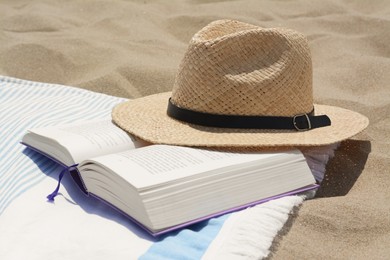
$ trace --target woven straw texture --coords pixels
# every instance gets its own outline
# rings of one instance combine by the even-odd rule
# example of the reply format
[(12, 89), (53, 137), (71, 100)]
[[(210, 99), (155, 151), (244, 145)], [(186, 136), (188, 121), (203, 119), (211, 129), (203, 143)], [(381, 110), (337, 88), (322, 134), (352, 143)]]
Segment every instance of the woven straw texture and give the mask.
[(216, 114), (237, 115), (256, 115), (293, 116), (297, 114), (308, 113), (313, 109), (312, 88), (312, 65), (309, 47), (306, 38), (297, 32), (286, 29), (265, 29), (235, 21), (223, 20), (211, 23), (196, 34), (191, 41), (179, 68), (173, 89), (172, 101), (175, 105), (192, 110)]
[[(222, 20), (210, 24), (195, 34), (179, 67), (172, 92), (158, 94), (122, 103), (114, 108), (112, 114), (113, 121), (119, 126), (133, 135), (152, 143), (208, 147), (235, 147), (246, 148), (326, 145), (346, 139), (362, 131), (368, 124), (368, 119), (359, 113), (336, 107), (313, 104), (311, 55), (306, 38), (301, 34), (291, 30), (278, 28), (266, 29), (236, 21)], [(303, 132), (292, 130), (232, 129), (199, 126), (183, 122), (170, 118), (166, 113), (169, 97), (176, 106), (196, 111), (216, 114), (231, 115), (285, 116), (309, 113), (314, 107), (316, 115), (326, 114), (331, 119), (332, 125)]]

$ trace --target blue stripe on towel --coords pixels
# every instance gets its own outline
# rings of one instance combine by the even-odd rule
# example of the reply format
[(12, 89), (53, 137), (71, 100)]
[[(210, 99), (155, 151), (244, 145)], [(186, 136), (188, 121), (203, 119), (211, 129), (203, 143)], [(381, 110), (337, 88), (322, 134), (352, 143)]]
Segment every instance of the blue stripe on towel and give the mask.
[[(19, 143), (24, 133), (30, 128), (69, 123), (74, 121), (96, 119), (109, 117), (113, 106), (117, 103), (124, 101), (124, 99), (75, 88), (58, 85), (27, 81), (13, 78), (0, 76), (0, 215), (14, 199), (41, 181), (47, 176), (58, 171), (54, 164), (45, 158), (34, 158), (34, 161), (23, 153), (24, 147)], [(42, 170), (37, 170), (39, 166)]]
[(154, 259), (165, 260), (177, 259), (186, 260), (193, 260), (200, 259), (206, 251), (208, 247), (217, 235), (226, 219), (228, 218), (229, 214), (198, 223), (193, 225), (188, 228), (178, 231), (170, 233), (160, 238), (157, 242), (153, 244), (145, 254), (140, 257), (140, 260), (156, 260)]

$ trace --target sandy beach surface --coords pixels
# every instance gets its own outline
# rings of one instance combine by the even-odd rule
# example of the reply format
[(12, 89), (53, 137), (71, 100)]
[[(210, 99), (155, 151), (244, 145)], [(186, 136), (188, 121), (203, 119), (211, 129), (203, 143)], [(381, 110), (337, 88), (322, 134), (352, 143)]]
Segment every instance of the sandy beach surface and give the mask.
[(69, 85), (117, 96), (135, 98), (159, 92), (171, 90), (177, 68), (192, 35), (211, 21), (219, 19), (234, 19), (265, 27), (285, 27), (297, 30), (307, 35), (311, 46), (314, 74), (314, 96), (316, 103), (340, 106), (363, 113), (371, 120), (367, 130), (350, 140), (342, 142), (334, 157), (328, 165), (326, 177), (315, 199), (306, 202), (293, 214), (274, 242), (270, 259), (390, 259), (390, 62), (390, 1), (383, 0), (359, 1), (332, 1), (312, 0), (290, 1), (211, 1), (190, 0), (184, 1), (97, 1), (69, 0), (25, 1), (1, 0), (0, 5), (0, 74), (29, 80)]

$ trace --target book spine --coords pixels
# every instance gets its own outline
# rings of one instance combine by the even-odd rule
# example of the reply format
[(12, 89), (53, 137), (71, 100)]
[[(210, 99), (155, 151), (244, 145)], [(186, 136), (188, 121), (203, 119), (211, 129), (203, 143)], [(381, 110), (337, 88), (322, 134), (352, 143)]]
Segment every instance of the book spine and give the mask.
[(77, 167), (74, 168), (70, 170), (70, 175), (72, 178), (72, 179), (74, 182), (85, 195), (90, 195), (89, 191), (88, 191), (86, 186)]
[(88, 195), (89, 194), (79, 172), (77, 168), (78, 164), (70, 165), (71, 166), (66, 165), (60, 161), (46, 153), (40, 150), (25, 143), (21, 142), (21, 144), (25, 145), (27, 148), (39, 153), (40, 154), (48, 158), (63, 167), (63, 170), (59, 173), (58, 182), (57, 186), (54, 191), (47, 196), (47, 199), (51, 202), (53, 202), (55, 197), (57, 196), (60, 188), (62, 179), (67, 171), (72, 178), (72, 179), (84, 194)]

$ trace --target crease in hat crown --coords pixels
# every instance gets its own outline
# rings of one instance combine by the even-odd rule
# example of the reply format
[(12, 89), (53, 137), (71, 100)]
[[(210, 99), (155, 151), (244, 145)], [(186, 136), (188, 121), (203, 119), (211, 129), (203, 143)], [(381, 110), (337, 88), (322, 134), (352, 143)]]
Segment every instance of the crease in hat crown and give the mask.
[(310, 51), (306, 38), (301, 34), (292, 30), (280, 28), (265, 29), (252, 25), (236, 21), (226, 20), (220, 20), (210, 24), (195, 34), (179, 67), (173, 88), (171, 102), (179, 107), (199, 112), (228, 115), (284, 116), (294, 116), (298, 114), (309, 113), (313, 110), (312, 75), (312, 67)]

